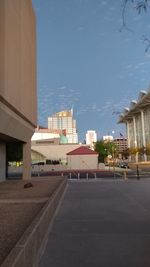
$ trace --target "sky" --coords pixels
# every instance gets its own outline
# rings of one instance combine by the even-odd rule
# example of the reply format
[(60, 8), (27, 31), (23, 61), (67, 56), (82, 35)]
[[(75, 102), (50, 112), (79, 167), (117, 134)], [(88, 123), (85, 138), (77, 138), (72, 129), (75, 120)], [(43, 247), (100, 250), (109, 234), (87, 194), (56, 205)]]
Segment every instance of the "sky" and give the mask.
[(121, 132), (125, 136), (125, 124), (118, 124), (118, 117), (125, 107), (129, 107), (132, 100), (138, 98), (140, 90), (148, 90), (150, 83), (150, 50), (145, 53), (146, 44), (143, 40), (143, 35), (150, 38), (150, 10), (146, 13), (138, 14), (134, 7), (128, 4), (125, 16), (127, 29), (121, 29), (122, 23), (122, 0), (33, 0), (33, 4), (36, 16), (37, 44), (37, 84), (38, 106), (38, 124), (47, 127), (47, 118), (53, 114), (62, 110), (73, 108), (80, 140), (82, 142), (85, 138), (86, 130), (96, 130), (99, 140), (104, 135), (113, 135), (118, 138)]

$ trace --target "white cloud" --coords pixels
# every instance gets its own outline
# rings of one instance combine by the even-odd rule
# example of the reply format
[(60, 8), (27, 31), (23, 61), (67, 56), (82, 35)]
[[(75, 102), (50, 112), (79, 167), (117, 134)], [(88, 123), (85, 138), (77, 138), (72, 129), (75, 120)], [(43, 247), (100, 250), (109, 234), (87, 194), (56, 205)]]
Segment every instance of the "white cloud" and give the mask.
[(83, 31), (85, 28), (86, 27), (80, 26), (77, 28), (77, 31)]
[(129, 69), (133, 67), (133, 66), (134, 65), (130, 64), (125, 67), (128, 69)]
[(145, 57), (146, 55), (146, 58), (150, 58), (150, 53), (146, 53)]
[(146, 62), (140, 62), (139, 65), (142, 66), (146, 64)]
[(62, 90), (63, 90), (67, 88), (64, 84), (63, 86), (62, 86), (57, 89)]
[(134, 69), (139, 69), (139, 65), (138, 64), (134, 66)]
[(102, 6), (106, 6), (108, 4), (107, 1), (101, 1), (100, 5)]

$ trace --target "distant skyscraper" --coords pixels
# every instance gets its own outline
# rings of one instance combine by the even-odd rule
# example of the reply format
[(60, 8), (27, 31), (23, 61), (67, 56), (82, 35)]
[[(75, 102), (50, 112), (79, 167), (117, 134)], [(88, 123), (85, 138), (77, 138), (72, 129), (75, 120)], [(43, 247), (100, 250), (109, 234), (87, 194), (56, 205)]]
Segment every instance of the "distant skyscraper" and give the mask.
[(88, 130), (86, 134), (86, 144), (89, 145), (91, 146), (89, 147), (93, 147), (93, 143), (97, 141), (97, 135), (96, 131), (92, 130)]
[(58, 129), (63, 130), (65, 136), (67, 137), (68, 143), (78, 143), (78, 136), (76, 126), (76, 121), (77, 120), (73, 119), (73, 109), (69, 110), (67, 110), (61, 111), (52, 115), (53, 116), (48, 117), (48, 128), (51, 129)]
[(109, 142), (113, 141), (113, 136), (111, 135), (105, 135), (107, 136), (103, 136), (103, 140)]

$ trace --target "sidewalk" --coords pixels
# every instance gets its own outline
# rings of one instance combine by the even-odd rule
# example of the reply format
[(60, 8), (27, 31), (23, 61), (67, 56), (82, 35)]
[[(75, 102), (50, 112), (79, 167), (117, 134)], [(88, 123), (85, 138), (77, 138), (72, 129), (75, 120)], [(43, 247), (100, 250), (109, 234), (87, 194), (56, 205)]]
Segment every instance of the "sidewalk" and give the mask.
[(99, 181), (69, 181), (69, 183), (67, 191), (54, 223), (53, 228), (50, 234), (46, 249), (41, 261), (40, 267), (47, 267), (51, 266), (56, 267), (139, 267), (146, 267), (150, 266), (150, 179), (144, 179), (139, 181), (135, 180), (119, 181), (115, 180)]
[[(54, 207), (57, 203), (61, 194), (57, 194), (57, 198), (55, 201), (55, 205), (51, 204), (54, 197), (61, 186), (64, 182), (66, 178), (58, 177), (46, 177), (38, 178), (39, 177), (29, 180), (7, 181), (0, 183), (0, 266), (5, 266), (9, 267), (14, 266), (33, 266), (32, 262), (36, 259), (39, 249), (42, 244), (42, 240), (47, 229), (46, 218), (44, 222), (44, 227), (42, 227), (42, 219), (44, 216), (45, 212), (48, 208), (48, 202), (50, 204), (49, 214), (45, 217), (48, 218), (48, 225), (50, 222), (49, 216), (51, 218), (55, 210)], [(28, 181), (32, 182), (33, 187), (27, 188), (25, 190), (24, 186)], [(30, 245), (30, 240), (32, 242), (29, 254), (24, 248), (25, 246)], [(26, 265), (23, 259), (27, 259), (28, 263)], [(40, 230), (36, 236), (36, 229)], [(39, 239), (41, 244), (36, 243)], [(36, 255), (33, 255), (33, 248)], [(19, 261), (19, 256), (21, 259), (21, 264)], [(27, 257), (24, 256), (26, 252), (27, 253)], [(34, 248), (33, 245), (33, 238), (34, 240)], [(25, 253), (23, 254), (23, 248)]]

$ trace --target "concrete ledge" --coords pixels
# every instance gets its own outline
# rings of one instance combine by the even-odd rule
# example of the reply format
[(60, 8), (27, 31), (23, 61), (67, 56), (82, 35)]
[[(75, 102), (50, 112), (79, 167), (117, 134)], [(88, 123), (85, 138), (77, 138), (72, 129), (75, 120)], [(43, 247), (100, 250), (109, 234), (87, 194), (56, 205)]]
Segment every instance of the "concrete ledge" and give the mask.
[(1, 267), (36, 267), (40, 264), (39, 263), (40, 258), (45, 246), (49, 231), (51, 225), (55, 214), (56, 208), (58, 207), (61, 197), (62, 197), (66, 187), (67, 183), (67, 178), (64, 178), (64, 179), (52, 196), (46, 203), (42, 209), (40, 211), (32, 223), (27, 229), (21, 238), (2, 264)]
[(138, 167), (142, 169), (146, 169), (150, 168), (150, 161), (140, 162), (140, 160), (137, 164), (137, 162), (131, 162), (129, 163), (129, 167), (132, 169), (136, 169), (138, 164)]

